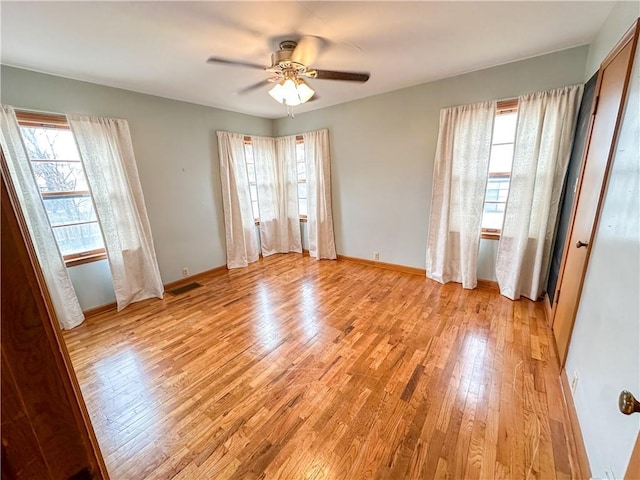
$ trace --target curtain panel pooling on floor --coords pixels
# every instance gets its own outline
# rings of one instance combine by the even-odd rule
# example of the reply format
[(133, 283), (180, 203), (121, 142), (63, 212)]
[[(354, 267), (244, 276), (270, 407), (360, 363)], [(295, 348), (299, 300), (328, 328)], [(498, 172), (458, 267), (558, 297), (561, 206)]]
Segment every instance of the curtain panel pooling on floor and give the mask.
[[(244, 147), (245, 135), (227, 132), (217, 132), (225, 219), (225, 232), (228, 268), (244, 267), (257, 260), (260, 252), (265, 256), (279, 253), (302, 252), (297, 176), (296, 135), (277, 138), (254, 136), (249, 136), (253, 158), (259, 215), (259, 241), (256, 232), (247, 167), (246, 151)], [(315, 258), (336, 259), (331, 206), (330, 163), (328, 130), (321, 130), (303, 134), (308, 194), (308, 209), (307, 220), (310, 255)]]
[(260, 217), (260, 240), (262, 255), (267, 256), (278, 253), (284, 253), (293, 252), (302, 253), (302, 249), (298, 209), (295, 137), (272, 138), (266, 137), (250, 136), (253, 148)]
[(245, 267), (250, 263), (258, 260), (260, 251), (255, 226), (255, 219), (253, 215), (246, 164), (244, 144), (244, 135), (227, 132), (217, 132), (224, 216), (225, 222), (225, 231), (227, 267), (231, 269)]
[(464, 288), (473, 289), (477, 284), (477, 263), (482, 215), (488, 172), (494, 119), (497, 101), (491, 101), (478, 104), (459, 106), (441, 110), (439, 133), (435, 161), (427, 249), (426, 275), (440, 283), (455, 282), (462, 283)]
[(529, 94), (518, 98), (519, 111), (511, 176), (511, 186), (505, 209), (505, 217), (497, 252), (496, 273), (501, 293), (507, 297), (514, 300), (524, 296), (534, 301), (540, 298), (546, 286), (560, 200), (574, 137), (577, 117), (583, 92), (583, 85), (575, 85), (549, 91)]
[(14, 108), (3, 105), (0, 111), (0, 140), (6, 163), (2, 167), (3, 174), (12, 185), (17, 195), (30, 237), (50, 295), (59, 324), (62, 329), (71, 329), (84, 321), (84, 316), (53, 233), (37, 186), (32, 173), (30, 161), (23, 143)]

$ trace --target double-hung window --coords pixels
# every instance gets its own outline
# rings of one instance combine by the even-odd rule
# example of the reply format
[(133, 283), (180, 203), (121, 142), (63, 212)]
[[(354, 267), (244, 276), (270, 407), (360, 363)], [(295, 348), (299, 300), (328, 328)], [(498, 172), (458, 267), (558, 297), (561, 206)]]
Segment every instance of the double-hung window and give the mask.
[(483, 236), (490, 238), (497, 238), (501, 233), (509, 188), (513, 156), (517, 116), (517, 100), (511, 101), (498, 102), (494, 123), (489, 169), (481, 226)]
[(253, 148), (250, 137), (245, 137), (244, 140), (245, 156), (248, 180), (249, 184), (250, 196), (252, 206), (252, 210), (256, 224), (260, 222), (260, 217), (258, 201), (258, 197), (255, 162), (254, 159)]
[[(304, 142), (302, 136), (296, 136), (296, 160), (297, 182), (298, 204), (300, 220), (306, 222), (307, 214), (307, 180), (305, 158)], [(247, 136), (244, 139), (244, 146), (248, 181), (253, 215), (257, 225), (260, 221), (260, 216), (258, 200), (258, 190), (257, 186), (255, 162), (251, 137)]]
[(24, 112), (17, 112), (17, 117), (25, 147), (30, 161), (35, 181), (39, 190), (48, 218), (60, 251), (67, 265), (70, 266), (106, 258), (104, 243), (82, 162), (78, 152), (74, 137), (64, 116)]
[(307, 179), (305, 157), (305, 150), (303, 136), (296, 136), (296, 157), (297, 179), (298, 202), (300, 219), (305, 222), (307, 218)]

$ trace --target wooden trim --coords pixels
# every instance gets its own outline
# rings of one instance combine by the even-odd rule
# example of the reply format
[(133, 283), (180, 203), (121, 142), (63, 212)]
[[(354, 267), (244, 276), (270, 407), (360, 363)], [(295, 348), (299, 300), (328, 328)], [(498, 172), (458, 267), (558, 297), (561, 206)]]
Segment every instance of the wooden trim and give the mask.
[[(396, 271), (426, 277), (426, 269), (424, 269), (396, 264), (388, 263), (342, 255), (337, 255), (337, 261), (346, 261), (363, 265), (371, 266), (387, 270)], [(477, 283), (478, 288), (488, 289), (489, 290), (499, 292), (499, 287), (497, 282), (489, 280), (478, 280)], [(308, 250), (303, 250), (303, 255), (307, 255), (309, 254)]]
[(389, 270), (412, 274), (423, 276), (426, 276), (426, 270), (418, 268), (382, 262), (376, 261), (341, 255), (337, 255), (337, 260), (342, 261), (347, 261), (364, 265), (372, 266), (384, 269)]
[(0, 166), (2, 189), (2, 204), (7, 206), (7, 209), (13, 212), (10, 228), (10, 234), (20, 238), (25, 248), (25, 257), (23, 261), (30, 264), (29, 282), (32, 289), (40, 292), (39, 300), (37, 307), (43, 320), (42, 324), (45, 334), (54, 354), (55, 362), (60, 375), (65, 393), (70, 400), (70, 404), (79, 432), (86, 447), (88, 458), (97, 478), (108, 480), (109, 476), (106, 467), (88, 412), (62, 333), (43, 273), (39, 263), (31, 237), (13, 184), (10, 180), (9, 170), (4, 154), (0, 148)]
[(88, 191), (83, 190), (83, 191), (64, 192), (60, 191), (48, 192), (40, 192), (41, 196), (42, 196), (43, 200), (49, 198), (60, 198), (71, 197), (75, 198), (80, 196), (85, 197), (91, 197), (91, 193)]
[(19, 125), (31, 127), (45, 127), (52, 128), (69, 129), (69, 125), (65, 115), (36, 112), (20, 111), (16, 110), (16, 117)]
[(640, 432), (636, 439), (636, 440), (627, 468), (624, 478), (626, 480), (638, 480), (640, 477)]
[[(585, 148), (583, 154), (570, 217), (569, 226), (566, 236), (552, 308), (552, 325), (555, 321), (555, 316), (557, 312), (557, 304), (562, 283), (572, 236), (582, 184), (585, 173), (586, 161), (590, 152), (590, 145), (593, 132), (597, 103), (600, 92), (602, 80), (602, 71), (619, 53), (631, 41), (630, 63), (628, 66), (621, 96), (621, 103), (616, 119), (606, 166), (603, 175), (602, 185), (591, 232), (588, 243), (592, 245), (598, 228), (602, 208), (611, 169), (616, 150), (621, 124), (628, 98), (628, 91), (638, 40), (638, 35), (640, 31), (640, 19), (636, 21), (601, 64), (598, 74), (591, 110), (587, 136), (585, 140)], [(591, 248), (587, 248), (584, 271), (582, 271), (578, 295), (578, 300), (569, 331), (569, 338), (566, 349), (562, 356), (558, 355), (560, 366), (564, 367), (567, 355), (571, 345), (571, 335), (574, 327), (587, 268), (590, 260)], [(558, 349), (554, 334), (554, 346)]]
[(75, 258), (65, 259), (65, 264), (68, 268), (99, 261), (105, 260), (108, 258), (103, 248), (103, 253), (81, 256)]
[(186, 277), (180, 279), (166, 284), (164, 286), (165, 291), (174, 289), (201, 279), (203, 277), (211, 275), (216, 275), (228, 271), (227, 265), (223, 265), (218, 267)]
[(88, 318), (99, 315), (99, 314), (117, 309), (117, 305), (115, 301), (110, 303), (106, 304), (88, 309), (83, 311), (84, 317), (85, 315), (85, 320)]
[(576, 478), (592, 478), (588, 457), (575, 406), (566, 370), (563, 368), (560, 374), (560, 380), (562, 393), (565, 406), (565, 411), (569, 421), (567, 423), (572, 431), (567, 432), (567, 442), (569, 449), (574, 453), (568, 457), (571, 459), (577, 459), (578, 464), (573, 466), (572, 470), (578, 474)]
[[(166, 284), (163, 286), (165, 291), (171, 290), (193, 282), (210, 275), (216, 275), (228, 271), (226, 264), (218, 267), (186, 277), (180, 279)], [(116, 301), (103, 305), (88, 309), (84, 311), (85, 319), (96, 316), (103, 313), (117, 309)]]
[(510, 113), (514, 111), (517, 111), (519, 102), (517, 97), (512, 99), (503, 100), (497, 102), (496, 110), (497, 114), (501, 114)]
[(500, 230), (490, 229), (482, 229), (480, 238), (482, 239), (495, 240), (499, 240), (500, 238), (501, 232)]
[(495, 281), (478, 279), (477, 282), (477, 288), (480, 288), (492, 291), (499, 293), (500, 291), (498, 283)]
[(543, 303), (543, 308), (545, 316), (546, 321), (550, 328), (552, 327), (553, 313), (553, 311), (550, 298), (548, 294), (548, 292), (546, 292), (542, 301)]
[[(601, 70), (611, 63), (615, 58), (625, 47), (630, 41), (636, 41), (636, 32), (640, 27), (640, 18), (633, 22), (633, 23), (623, 36), (604, 59), (601, 64), (600, 67)], [(633, 48), (631, 57), (633, 60), (634, 56), (635, 48)]]

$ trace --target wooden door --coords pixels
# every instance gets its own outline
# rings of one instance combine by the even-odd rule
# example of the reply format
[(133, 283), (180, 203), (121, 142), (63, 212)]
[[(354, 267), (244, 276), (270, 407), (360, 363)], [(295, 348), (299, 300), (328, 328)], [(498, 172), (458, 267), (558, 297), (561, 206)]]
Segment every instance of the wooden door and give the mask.
[(5, 175), (7, 171), (1, 148), (0, 161), (2, 176), (0, 183), (1, 225), (1, 353), (1, 475), (3, 479), (27, 479), (52, 480), (77, 479), (108, 480), (108, 475), (61, 335), (39, 265), (36, 263), (34, 250), (26, 232), (26, 226), (14, 192)]
[(625, 480), (640, 480), (640, 432), (637, 438), (635, 444), (626, 472), (625, 476)]
[(585, 274), (590, 252), (590, 246), (596, 229), (599, 211), (601, 206), (626, 96), (637, 40), (637, 23), (613, 50), (601, 65), (592, 116), (592, 127), (587, 146), (580, 179), (575, 197), (571, 225), (567, 237), (560, 274), (554, 297), (552, 325), (559, 357), (560, 365), (564, 366), (582, 289)]

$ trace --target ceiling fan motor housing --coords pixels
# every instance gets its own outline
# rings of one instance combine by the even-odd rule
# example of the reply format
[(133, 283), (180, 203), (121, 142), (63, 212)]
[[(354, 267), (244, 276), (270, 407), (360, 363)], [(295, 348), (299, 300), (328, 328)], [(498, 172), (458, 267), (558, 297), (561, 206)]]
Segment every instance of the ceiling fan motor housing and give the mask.
[(279, 45), (280, 49), (271, 54), (272, 63), (272, 67), (279, 67), (282, 69), (292, 66), (296, 69), (305, 68), (306, 66), (301, 64), (297, 62), (293, 62), (291, 58), (295, 49), (297, 45), (297, 42), (290, 40), (284, 40)]

